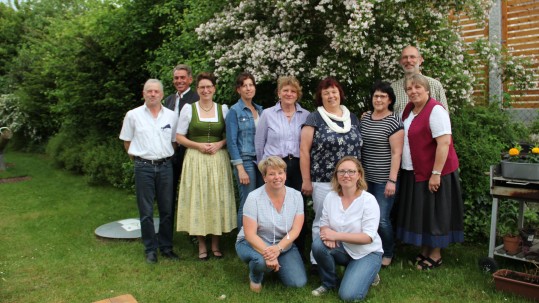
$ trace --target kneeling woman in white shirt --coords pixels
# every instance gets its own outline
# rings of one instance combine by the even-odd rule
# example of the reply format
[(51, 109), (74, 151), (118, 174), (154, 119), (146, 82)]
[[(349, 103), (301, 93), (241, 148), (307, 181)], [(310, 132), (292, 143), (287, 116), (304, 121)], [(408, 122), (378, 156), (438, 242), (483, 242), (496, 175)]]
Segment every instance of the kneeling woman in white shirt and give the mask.
[(375, 280), (380, 269), (383, 251), (381, 240), (377, 232), (380, 218), (379, 206), (374, 196), (366, 191), (367, 187), (364, 177), (364, 171), (360, 163), (355, 157), (348, 156), (341, 159), (337, 164), (331, 181), (332, 191), (325, 197), (320, 224), (320, 237), (313, 240), (312, 251), (318, 265), (322, 285), (312, 292), (314, 296), (319, 296), (336, 287), (338, 279), (336, 271), (336, 265), (345, 265), (346, 269), (338, 290), (340, 298), (345, 301), (352, 301), (361, 300), (365, 298), (371, 285)]

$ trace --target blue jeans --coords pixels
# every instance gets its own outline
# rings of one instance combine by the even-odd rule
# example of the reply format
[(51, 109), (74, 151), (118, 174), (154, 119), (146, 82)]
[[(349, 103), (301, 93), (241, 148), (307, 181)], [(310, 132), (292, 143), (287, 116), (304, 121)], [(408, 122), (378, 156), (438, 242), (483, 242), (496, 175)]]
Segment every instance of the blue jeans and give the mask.
[[(152, 251), (156, 251), (158, 247), (162, 251), (167, 251), (172, 249), (174, 217), (173, 210), (173, 165), (171, 160), (159, 165), (150, 164), (135, 160), (134, 166), (136, 197), (140, 217), (141, 235), (145, 249), (145, 253)], [(160, 218), (159, 228), (158, 237), (155, 232), (153, 217), (153, 205), (156, 198)]]
[[(307, 283), (307, 279), (304, 265), (299, 252), (293, 243), (292, 247), (288, 250), (281, 253), (278, 258), (278, 261), (281, 267), (277, 273), (279, 277), (285, 286), (294, 287), (302, 287)], [(236, 243), (236, 251), (240, 259), (249, 265), (249, 277), (252, 282), (257, 283), (262, 283), (264, 274), (272, 270), (266, 267), (266, 263), (262, 255), (258, 252), (249, 244), (247, 240), (244, 239)]]
[[(388, 258), (392, 258), (394, 253), (394, 234), (390, 216), (391, 212), (395, 199), (396, 194), (390, 197), (386, 198), (384, 194), (386, 183), (380, 183), (368, 182), (368, 192), (374, 195), (379, 205), (380, 211), (380, 221), (378, 230), (378, 234), (380, 235), (384, 252), (383, 256)], [(398, 188), (398, 183), (395, 187)]]
[(318, 268), (322, 284), (325, 288), (330, 289), (337, 287), (338, 281), (336, 270), (336, 265), (342, 265), (346, 266), (345, 272), (339, 287), (339, 296), (342, 300), (346, 301), (363, 300), (366, 296), (371, 285), (380, 269), (382, 256), (382, 252), (373, 252), (359, 259), (352, 259), (345, 250), (342, 245), (334, 249), (330, 249), (324, 245), (320, 238), (316, 238), (313, 242), (312, 251), (315, 258), (318, 264)]
[(234, 166), (234, 175), (236, 179), (238, 185), (238, 189), (240, 201), (238, 211), (237, 218), (237, 222), (238, 230), (240, 230), (242, 226), (243, 220), (243, 207), (247, 198), (248, 194), (263, 184), (262, 177), (257, 165), (252, 161), (256, 160), (256, 156), (246, 156), (242, 158), (243, 162), (243, 166), (245, 170), (249, 177), (250, 183), (246, 185), (240, 183), (238, 173), (236, 166)]

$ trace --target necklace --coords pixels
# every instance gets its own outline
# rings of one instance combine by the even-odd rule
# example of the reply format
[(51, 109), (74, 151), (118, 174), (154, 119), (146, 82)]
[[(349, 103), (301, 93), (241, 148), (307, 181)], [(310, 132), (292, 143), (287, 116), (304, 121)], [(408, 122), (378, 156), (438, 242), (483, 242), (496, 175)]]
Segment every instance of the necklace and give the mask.
[(283, 111), (285, 115), (287, 118), (291, 118), (295, 113), (296, 111), (295, 110), (290, 113), (285, 112)]
[(206, 112), (209, 112), (213, 107), (214, 103), (212, 102), (211, 106), (207, 109), (204, 108), (201, 103), (199, 103), (199, 107)]

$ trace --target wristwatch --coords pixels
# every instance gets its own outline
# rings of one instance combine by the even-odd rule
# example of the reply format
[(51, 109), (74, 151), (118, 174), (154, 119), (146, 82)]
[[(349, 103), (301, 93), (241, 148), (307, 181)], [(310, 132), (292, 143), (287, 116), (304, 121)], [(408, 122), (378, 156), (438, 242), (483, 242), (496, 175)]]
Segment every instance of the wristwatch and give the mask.
[(432, 173), (432, 175), (441, 175), (441, 172), (439, 171), (433, 170)]

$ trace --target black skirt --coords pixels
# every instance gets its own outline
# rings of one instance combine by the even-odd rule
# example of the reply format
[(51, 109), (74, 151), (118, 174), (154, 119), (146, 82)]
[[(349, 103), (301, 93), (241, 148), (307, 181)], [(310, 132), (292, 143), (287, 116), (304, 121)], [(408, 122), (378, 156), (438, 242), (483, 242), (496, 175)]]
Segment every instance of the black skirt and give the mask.
[(418, 246), (428, 246), (434, 248), (446, 248), (450, 243), (463, 242), (464, 238), (463, 221), (463, 216), (464, 210), (458, 173), (457, 171), (441, 177), (441, 184), (437, 193), (431, 193), (428, 187), (428, 180), (423, 182), (415, 182), (415, 176), (413, 171), (401, 170), (399, 192), (397, 207), (397, 238), (404, 242)]

